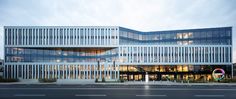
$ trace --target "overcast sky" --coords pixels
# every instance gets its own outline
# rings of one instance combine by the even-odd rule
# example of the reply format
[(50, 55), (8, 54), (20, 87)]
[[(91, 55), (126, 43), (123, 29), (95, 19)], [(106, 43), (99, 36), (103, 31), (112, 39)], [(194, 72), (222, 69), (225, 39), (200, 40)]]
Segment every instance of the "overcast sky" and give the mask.
[[(3, 26), (15, 26), (22, 25), (26, 26), (30, 25), (37, 26), (61, 26), (59, 25), (68, 26), (120, 26), (142, 31), (152, 31), (167, 30), (184, 29), (212, 27), (218, 27), (233, 26), (233, 41), (235, 42), (236, 18), (236, 0), (0, 0), (0, 37), (1, 35), (0, 42), (0, 58), (3, 58)], [(236, 53), (234, 53), (234, 62), (236, 62)], [(233, 43), (234, 49), (236, 52), (236, 44)]]

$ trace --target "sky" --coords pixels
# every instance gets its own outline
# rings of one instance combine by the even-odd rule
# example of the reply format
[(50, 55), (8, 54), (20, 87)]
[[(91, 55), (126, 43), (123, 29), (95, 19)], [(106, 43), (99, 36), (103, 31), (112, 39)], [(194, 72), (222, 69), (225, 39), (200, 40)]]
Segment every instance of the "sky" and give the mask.
[[(235, 53), (236, 51), (235, 35), (236, 27), (236, 0), (0, 0), (0, 58), (3, 58), (3, 50), (4, 46), (3, 41), (4, 40), (3, 33), (3, 26), (120, 26), (142, 31), (151, 31), (172, 30), (200, 28), (222, 27), (233, 26), (233, 49)], [(233, 54), (233, 62), (236, 62), (236, 53)]]

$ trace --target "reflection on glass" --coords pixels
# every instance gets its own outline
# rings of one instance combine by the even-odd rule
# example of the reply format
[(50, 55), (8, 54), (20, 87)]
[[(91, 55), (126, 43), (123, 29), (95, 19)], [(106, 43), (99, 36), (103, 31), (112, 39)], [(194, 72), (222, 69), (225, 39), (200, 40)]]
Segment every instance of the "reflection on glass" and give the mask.
[(177, 33), (176, 37), (178, 38), (176, 39), (182, 39), (182, 33)]
[(183, 69), (181, 65), (178, 65), (177, 67), (177, 71), (180, 72), (182, 72)]

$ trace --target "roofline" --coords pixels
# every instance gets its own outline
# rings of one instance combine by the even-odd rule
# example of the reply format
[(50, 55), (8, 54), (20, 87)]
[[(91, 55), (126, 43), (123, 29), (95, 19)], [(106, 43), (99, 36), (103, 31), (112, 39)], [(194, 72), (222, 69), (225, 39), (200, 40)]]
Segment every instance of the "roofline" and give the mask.
[(181, 29), (171, 30), (155, 31), (141, 31), (132, 29), (119, 26), (3, 26), (4, 30), (6, 28), (91, 28), (89, 27), (94, 28), (106, 28), (104, 27), (109, 28), (113, 28), (126, 29), (128, 30), (137, 32), (142, 33), (146, 33), (161, 32), (171, 32), (176, 31), (174, 32), (179, 31), (185, 31), (200, 30), (213, 29), (217, 29), (230, 28), (232, 31), (232, 26), (223, 27), (219, 27), (205, 28), (201, 28), (185, 29)]
[(94, 28), (101, 28), (105, 27), (110, 28), (119, 28), (119, 26), (2, 26), (5, 28), (47, 28), (45, 27), (50, 28), (91, 28), (89, 27)]
[[(219, 27), (205, 28), (200, 28), (186, 29), (182, 29), (170, 30), (156, 31), (148, 31), (151, 32), (169, 32), (176, 31), (174, 32), (179, 31), (188, 31), (197, 30), (201, 30), (214, 29), (221, 29), (228, 28), (232, 30), (232, 26), (227, 26), (229, 27)], [(144, 31), (144, 33), (145, 33), (145, 32)]]

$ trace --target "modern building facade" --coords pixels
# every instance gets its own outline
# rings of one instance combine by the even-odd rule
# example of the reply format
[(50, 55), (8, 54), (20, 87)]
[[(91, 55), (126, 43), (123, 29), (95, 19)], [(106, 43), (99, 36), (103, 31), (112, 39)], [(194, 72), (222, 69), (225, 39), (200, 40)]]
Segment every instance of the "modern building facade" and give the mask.
[[(236, 74), (236, 63), (233, 63), (233, 74)], [(232, 75), (235, 77), (232, 78), (236, 78), (236, 75)]]
[(2, 59), (0, 59), (0, 77), (4, 76), (3, 75), (4, 60)]
[(233, 75), (232, 52), (232, 27), (207, 28), (201, 29), (174, 30), (166, 31), (159, 31), (143, 32), (117, 26), (5, 26), (4, 29), (5, 38), (4, 43), (5, 54), (4, 77), (9, 78), (34, 79), (46, 78), (69, 79), (103, 79), (116, 80), (122, 78), (128, 80), (145, 80), (145, 74), (148, 72), (150, 80), (178, 79), (205, 79), (209, 80), (213, 79), (211, 73), (216, 68), (221, 68), (225, 70), (225, 77), (230, 79)]

